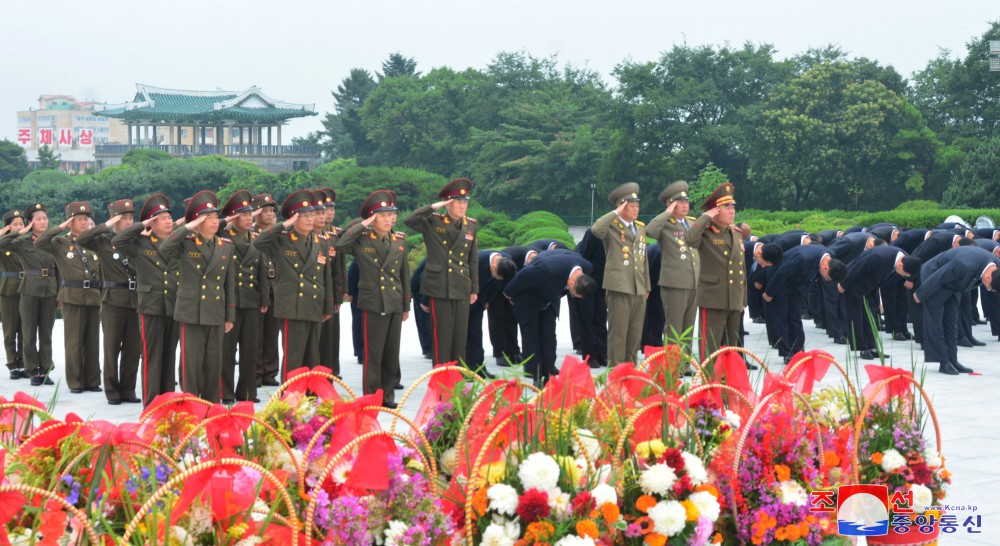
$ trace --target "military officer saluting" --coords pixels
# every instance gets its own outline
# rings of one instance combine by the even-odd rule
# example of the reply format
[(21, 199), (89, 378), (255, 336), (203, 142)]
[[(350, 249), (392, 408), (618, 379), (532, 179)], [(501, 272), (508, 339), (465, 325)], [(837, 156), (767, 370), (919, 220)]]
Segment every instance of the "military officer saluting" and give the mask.
[(639, 213), (639, 185), (633, 182), (619, 186), (609, 194), (609, 200), (616, 208), (597, 220), (591, 228), (592, 234), (604, 243), (606, 258), (603, 285), (605, 290), (608, 310), (608, 363), (612, 366), (622, 362), (635, 362), (641, 340), (646, 301), (650, 288), (650, 283), (646, 251), (645, 224), (637, 220)]
[(313, 231), (318, 235), (328, 257), (327, 265), (333, 285), (334, 305), (332, 318), (321, 325), (320, 344), (320, 363), (332, 370), (335, 375), (340, 376), (340, 320), (339, 311), (344, 298), (346, 282), (346, 262), (342, 253), (338, 253), (336, 246), (340, 236), (343, 232), (339, 227), (332, 225), (336, 214), (336, 192), (331, 188), (322, 188), (313, 192), (317, 198), (316, 209), (316, 220)]
[[(95, 252), (81, 248), (76, 238), (94, 225), (89, 202), (73, 202), (65, 206), (67, 220), (58, 226), (49, 228), (34, 241), (36, 247), (52, 255), (59, 269), (60, 287), (57, 299), (61, 305), (64, 322), (66, 381), (71, 393), (81, 393), (85, 391), (101, 392), (101, 377), (99, 356), (101, 285), (99, 270), (99, 259)], [(70, 232), (69, 236), (62, 235), (67, 228)]]
[(93, 227), (79, 236), (77, 242), (82, 247), (95, 252), (99, 258), (103, 292), (101, 314), (101, 322), (103, 337), (103, 381), (105, 394), (109, 404), (117, 405), (122, 402), (137, 403), (142, 401), (136, 396), (137, 373), (141, 351), (141, 337), (137, 307), (137, 293), (136, 272), (129, 258), (115, 247), (112, 241), (113, 236), (134, 224), (134, 205), (132, 199), (122, 199), (108, 204), (109, 220)]
[(393, 230), (398, 214), (393, 191), (379, 190), (372, 193), (362, 205), (361, 216), (365, 220), (355, 224), (339, 238), (338, 247), (342, 253), (350, 252), (359, 266), (359, 285), (357, 304), (363, 315), (363, 381), (365, 394), (371, 394), (381, 389), (383, 394), (383, 405), (395, 409), (394, 388), (401, 378), (399, 358), (401, 323), (408, 319), (411, 302), (410, 283), (405, 234)]
[(661, 250), (661, 264), (659, 284), (665, 319), (664, 335), (669, 342), (678, 343), (690, 329), (692, 338), (697, 309), (696, 292), (700, 269), (699, 251), (687, 243), (687, 236), (695, 218), (687, 216), (689, 209), (689, 185), (684, 181), (676, 181), (665, 188), (659, 196), (660, 202), (666, 205), (666, 210), (651, 221), (647, 227), (646, 234), (659, 242)]
[[(465, 216), (473, 182), (466, 178), (459, 178), (448, 183), (437, 195), (444, 200), (416, 209), (405, 221), (406, 226), (424, 235), (427, 249), (427, 258), (420, 293), (429, 298), (433, 345), (432, 356), (435, 365), (464, 360), (470, 307), (478, 298), (478, 260), (477, 221)], [(480, 373), (485, 377), (493, 377), (483, 366)], [(435, 213), (442, 208), (447, 208), (446, 214)]]
[[(19, 311), (20, 297), (18, 292), (22, 267), (20, 262), (10, 249), (0, 252), (0, 306), (0, 320), (2, 324), (4, 343), (6, 354), (6, 364), (10, 372), (10, 378), (14, 380), (28, 377), (24, 370), (23, 353), (23, 337)], [(0, 234), (13, 230), (17, 231), (24, 227), (24, 216), (21, 210), (10, 210), (2, 216), (4, 226)]]
[[(260, 343), (261, 349), (257, 372), (257, 386), (278, 386), (277, 377), (280, 371), (278, 346), (279, 328), (280, 324), (274, 313), (274, 285), (277, 276), (277, 272), (274, 262), (268, 254), (261, 252), (262, 265), (269, 281), (268, 290), (262, 294), (263, 304), (267, 304), (267, 310), (263, 317), (260, 332)], [(277, 217), (277, 204), (272, 196), (266, 193), (262, 193), (255, 196), (253, 200), (254, 214), (254, 224), (252, 231), (258, 236), (265, 231), (275, 225)]]
[[(270, 284), (261, 254), (250, 242), (258, 236), (252, 231), (253, 219), (252, 194), (246, 190), (240, 190), (232, 194), (221, 209), (227, 225), (222, 234), (232, 242), (235, 249), (235, 265), (237, 270), (236, 305), (236, 316), (233, 329), (225, 334), (222, 374), (222, 397), (224, 401), (257, 401), (256, 385), (258, 364), (260, 353), (260, 331), (263, 314), (267, 312), (269, 303)], [(237, 347), (239, 351), (239, 381), (235, 382)]]
[(237, 271), (235, 260), (235, 248), (230, 240), (216, 236), (219, 229), (218, 200), (214, 192), (203, 190), (192, 197), (185, 214), (186, 223), (173, 231), (160, 247), (160, 254), (168, 260), (177, 261), (180, 273), (174, 317), (180, 324), (181, 365), (181, 382), (184, 392), (198, 396), (210, 402), (219, 402), (221, 398), (221, 376), (224, 342), (224, 334), (232, 329), (235, 320)]
[(320, 364), (319, 348), (320, 324), (332, 317), (334, 304), (332, 282), (327, 264), (329, 259), (313, 230), (316, 213), (315, 208), (316, 198), (310, 190), (298, 190), (287, 197), (281, 208), (285, 221), (276, 224), (256, 238), (252, 244), (273, 259), (278, 279), (274, 285), (275, 315), (281, 322), (283, 358), (283, 380), (290, 371), (303, 366), (312, 368)]
[(147, 199), (140, 210), (139, 221), (123, 229), (112, 238), (112, 243), (122, 256), (130, 261), (135, 270), (138, 297), (137, 304), (142, 360), (142, 378), (141, 393), (144, 406), (148, 406), (157, 395), (175, 391), (175, 357), (179, 336), (179, 324), (174, 321), (174, 312), (179, 274), (178, 264), (160, 255), (160, 247), (172, 231), (174, 222), (171, 216), (170, 203), (165, 195), (155, 194)]
[(722, 346), (737, 346), (739, 342), (739, 331), (740, 317), (746, 304), (745, 268), (742, 235), (734, 226), (735, 210), (734, 186), (727, 182), (718, 187), (701, 206), (704, 212), (692, 225), (687, 237), (688, 244), (699, 251), (701, 269), (697, 291), (697, 302), (702, 311), (700, 316), (701, 358), (705, 359)]

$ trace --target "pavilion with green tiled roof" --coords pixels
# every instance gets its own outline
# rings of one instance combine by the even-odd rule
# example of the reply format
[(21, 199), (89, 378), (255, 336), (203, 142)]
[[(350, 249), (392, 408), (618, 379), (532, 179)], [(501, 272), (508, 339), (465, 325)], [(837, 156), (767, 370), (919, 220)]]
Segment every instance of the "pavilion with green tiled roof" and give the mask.
[(161, 88), (138, 83), (135, 98), (131, 102), (95, 106), (95, 114), (122, 120), (128, 127), (128, 141), (124, 144), (103, 146), (97, 153), (112, 158), (135, 148), (155, 148), (180, 156), (215, 154), (229, 156), (316, 156), (315, 150), (307, 150), (302, 146), (282, 146), (281, 127), (291, 119), (317, 115), (313, 104), (298, 104), (279, 101), (266, 96), (256, 85), (241, 92), (223, 91), (194, 91)]

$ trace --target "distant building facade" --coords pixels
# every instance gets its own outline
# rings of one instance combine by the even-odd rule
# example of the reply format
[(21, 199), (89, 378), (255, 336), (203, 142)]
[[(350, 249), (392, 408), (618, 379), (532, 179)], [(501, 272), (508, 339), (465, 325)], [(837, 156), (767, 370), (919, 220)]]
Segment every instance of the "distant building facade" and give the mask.
[(29, 164), (38, 165), (38, 149), (47, 145), (60, 160), (60, 169), (72, 173), (81, 173), (89, 169), (96, 169), (96, 150), (98, 145), (123, 143), (127, 138), (127, 126), (119, 120), (96, 114), (94, 102), (79, 101), (72, 95), (41, 95), (38, 108), (17, 112), (17, 141), (25, 150)]

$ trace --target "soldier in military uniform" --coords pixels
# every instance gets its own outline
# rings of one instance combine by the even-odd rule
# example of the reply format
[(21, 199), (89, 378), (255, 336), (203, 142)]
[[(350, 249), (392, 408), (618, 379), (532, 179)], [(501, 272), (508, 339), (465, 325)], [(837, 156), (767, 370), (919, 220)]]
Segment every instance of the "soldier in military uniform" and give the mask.
[(335, 375), (340, 376), (340, 317), (339, 313), (344, 297), (347, 277), (346, 264), (343, 254), (337, 252), (337, 243), (344, 230), (333, 225), (336, 211), (336, 192), (331, 188), (322, 188), (313, 192), (317, 198), (317, 220), (314, 225), (314, 232), (318, 235), (328, 257), (328, 267), (333, 285), (334, 304), (332, 318), (321, 325), (320, 344), (320, 364), (332, 370)]
[[(470, 179), (460, 178), (448, 183), (438, 194), (442, 201), (416, 209), (405, 221), (406, 226), (424, 235), (427, 251), (427, 258), (420, 292), (429, 298), (433, 344), (433, 365), (464, 360), (470, 307), (478, 297), (478, 263), (477, 221), (465, 216), (473, 183)], [(482, 376), (493, 377), (483, 367)], [(442, 208), (447, 208), (447, 214), (435, 213)]]
[[(224, 401), (258, 401), (256, 389), (258, 362), (260, 355), (260, 331), (263, 314), (267, 312), (269, 303), (270, 285), (265, 265), (260, 252), (250, 244), (258, 236), (251, 230), (253, 223), (252, 193), (240, 189), (230, 197), (222, 208), (222, 213), (225, 217), (226, 227), (221, 233), (232, 242), (235, 249), (235, 265), (237, 269), (236, 316), (233, 329), (224, 335), (224, 354), (222, 370), (222, 397)], [(239, 383), (234, 381), (236, 365), (237, 346), (239, 350)]]
[(115, 247), (111, 238), (133, 224), (134, 205), (132, 199), (122, 199), (108, 204), (109, 220), (86, 231), (77, 238), (78, 245), (95, 252), (99, 258), (103, 292), (101, 315), (101, 323), (103, 335), (103, 381), (105, 394), (109, 404), (118, 406), (121, 402), (136, 403), (142, 402), (136, 395), (136, 387), (138, 368), (141, 351), (141, 337), (137, 310), (138, 300), (137, 293), (136, 272), (129, 258)]
[(51, 255), (35, 247), (34, 242), (48, 227), (47, 209), (43, 203), (34, 203), (23, 212), (28, 224), (16, 231), (5, 225), (0, 241), (0, 252), (12, 251), (22, 265), (22, 281), (19, 287), (20, 300), (19, 311), (24, 339), (23, 352), (25, 371), (31, 378), (31, 386), (54, 384), (47, 375), (54, 367), (52, 356), (52, 334), (56, 313), (57, 277), (56, 264)]
[[(95, 252), (82, 248), (76, 239), (93, 226), (92, 212), (89, 202), (73, 202), (65, 206), (67, 220), (56, 227), (50, 227), (34, 241), (35, 246), (53, 256), (59, 270), (60, 288), (57, 299), (61, 306), (64, 323), (66, 381), (71, 393), (100, 392), (101, 378), (99, 354), (101, 289), (99, 258)], [(63, 235), (67, 227), (70, 232), (69, 236)]]
[(689, 187), (685, 181), (678, 181), (669, 185), (659, 196), (660, 202), (666, 204), (666, 210), (651, 221), (647, 227), (646, 234), (659, 242), (661, 250), (661, 267), (659, 277), (660, 292), (665, 318), (664, 336), (673, 343), (694, 335), (694, 326), (697, 309), (696, 290), (700, 271), (698, 251), (687, 243), (687, 236), (695, 218), (686, 216), (690, 208), (688, 195)]
[(281, 322), (283, 358), (283, 379), (294, 369), (304, 366), (312, 368), (320, 364), (319, 343), (321, 323), (332, 318), (334, 303), (332, 282), (327, 264), (329, 259), (313, 230), (316, 217), (315, 206), (316, 199), (311, 191), (298, 190), (287, 197), (280, 210), (285, 219), (263, 233), (251, 243), (273, 259), (277, 272), (277, 281), (274, 285), (275, 315)]
[(692, 225), (687, 237), (687, 243), (699, 251), (701, 269), (697, 291), (697, 301), (700, 308), (700, 324), (701, 358), (705, 359), (722, 346), (738, 346), (740, 317), (746, 305), (744, 250), (741, 234), (734, 226), (735, 210), (734, 186), (728, 182), (719, 186), (701, 206), (703, 213)]
[(210, 402), (219, 402), (221, 398), (221, 376), (223, 357), (224, 335), (234, 327), (236, 306), (237, 268), (235, 260), (235, 248), (231, 240), (216, 236), (219, 229), (218, 200), (214, 192), (203, 190), (192, 197), (185, 214), (186, 223), (173, 231), (160, 247), (160, 252), (164, 259), (178, 261), (180, 274), (174, 318), (180, 325), (181, 367), (181, 383), (183, 391), (200, 397)]
[[(0, 320), (2, 324), (6, 357), (6, 364), (10, 372), (10, 379), (15, 380), (28, 377), (23, 368), (23, 336), (19, 311), (20, 297), (18, 292), (22, 267), (20, 262), (10, 249), (0, 252), (0, 306)], [(25, 226), (24, 216), (21, 210), (12, 210), (3, 215), (4, 228), (1, 234), (12, 230), (16, 232)]]
[(148, 406), (153, 399), (160, 394), (175, 391), (175, 357), (179, 336), (179, 325), (173, 320), (179, 274), (178, 264), (168, 260), (160, 254), (160, 246), (171, 233), (174, 223), (171, 214), (169, 201), (163, 194), (154, 194), (146, 200), (140, 211), (140, 222), (123, 229), (113, 237), (112, 243), (124, 257), (128, 259), (135, 270), (138, 296), (137, 303), (142, 360), (142, 399), (144, 406)]
[[(280, 322), (274, 315), (274, 283), (276, 282), (277, 270), (273, 260), (265, 253), (260, 253), (262, 264), (269, 282), (267, 292), (262, 294), (262, 304), (266, 303), (267, 309), (262, 318), (260, 333), (260, 357), (258, 361), (257, 378), (257, 387), (264, 386), (278, 386), (277, 377), (280, 372), (278, 345)], [(254, 197), (253, 204), (254, 225), (252, 231), (258, 236), (275, 225), (277, 216), (277, 204), (272, 196), (266, 193), (261, 193)]]
[(639, 212), (639, 185), (633, 182), (619, 186), (609, 194), (609, 200), (615, 209), (600, 217), (591, 228), (592, 234), (604, 243), (606, 258), (603, 283), (608, 310), (608, 363), (612, 366), (622, 362), (635, 362), (637, 353), (640, 347), (646, 302), (650, 288), (650, 283), (646, 252), (645, 224), (637, 220)]
[(399, 357), (400, 347), (401, 323), (409, 318), (411, 296), (405, 233), (393, 231), (398, 212), (395, 204), (395, 195), (392, 191), (379, 190), (372, 193), (363, 204), (361, 211), (362, 222), (356, 223), (341, 236), (337, 245), (342, 253), (352, 253), (359, 268), (359, 288), (356, 305), (363, 311), (363, 382), (365, 394), (371, 394), (381, 389), (383, 394), (383, 405), (395, 409), (394, 390), (401, 377)]

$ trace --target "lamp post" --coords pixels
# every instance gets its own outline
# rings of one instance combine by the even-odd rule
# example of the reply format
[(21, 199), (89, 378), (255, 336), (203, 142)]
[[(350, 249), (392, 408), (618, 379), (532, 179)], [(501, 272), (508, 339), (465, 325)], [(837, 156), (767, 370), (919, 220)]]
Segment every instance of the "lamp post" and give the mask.
[(596, 183), (592, 182), (590, 185), (591, 193), (591, 203), (590, 224), (592, 225), (594, 221), (594, 203), (595, 203), (594, 199), (596, 187)]

